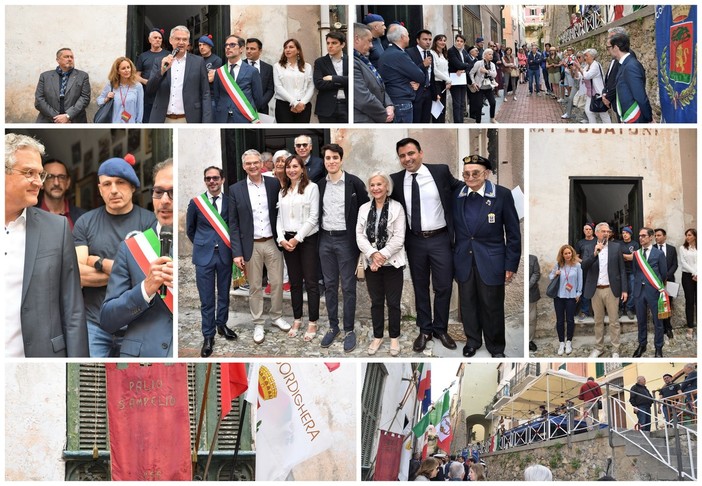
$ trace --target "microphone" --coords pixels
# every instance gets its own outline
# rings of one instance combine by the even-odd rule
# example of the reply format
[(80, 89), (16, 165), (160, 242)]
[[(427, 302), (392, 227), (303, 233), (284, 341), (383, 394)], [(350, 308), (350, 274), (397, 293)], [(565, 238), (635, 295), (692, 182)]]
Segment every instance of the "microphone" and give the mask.
[[(171, 56), (175, 57), (178, 53), (179, 52), (179, 48), (176, 47), (171, 53)], [(165, 64), (164, 62), (164, 67), (167, 68), (169, 67), (170, 63), (166, 62)]]
[[(172, 250), (173, 229), (173, 225), (165, 225), (161, 227), (160, 238), (160, 256), (169, 256)], [(162, 284), (159, 293), (161, 297), (165, 297), (167, 292), (167, 286), (164, 284)]]

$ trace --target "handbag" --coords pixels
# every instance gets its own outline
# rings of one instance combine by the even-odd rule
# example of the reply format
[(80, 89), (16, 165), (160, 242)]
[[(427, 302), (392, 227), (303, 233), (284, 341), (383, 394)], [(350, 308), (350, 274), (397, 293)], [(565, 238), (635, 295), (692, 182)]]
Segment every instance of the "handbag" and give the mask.
[(114, 97), (105, 102), (102, 106), (100, 106), (93, 119), (93, 123), (112, 123), (112, 113), (114, 102)]
[(553, 279), (551, 281), (548, 286), (546, 290), (546, 295), (550, 298), (555, 298), (558, 296), (558, 292), (560, 284), (560, 274)]
[[(601, 113), (609, 111), (607, 107), (604, 103), (601, 93), (593, 95), (590, 102), (590, 111), (594, 113)], [(604, 78), (601, 67), (598, 65), (603, 82)], [(593, 84), (593, 91), (594, 89), (594, 82)]]
[(358, 281), (364, 281), (365, 279), (365, 257), (362, 253), (361, 255), (360, 253), (356, 268), (355, 274)]

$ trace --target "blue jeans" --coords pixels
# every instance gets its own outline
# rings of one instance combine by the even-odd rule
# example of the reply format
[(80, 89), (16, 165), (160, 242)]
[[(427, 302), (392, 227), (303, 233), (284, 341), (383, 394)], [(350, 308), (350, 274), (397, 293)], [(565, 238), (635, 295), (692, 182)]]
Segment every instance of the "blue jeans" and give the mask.
[(649, 404), (648, 408), (637, 407), (637, 411), (636, 413), (640, 428), (640, 430), (645, 431), (650, 431), (651, 423), (651, 408)]
[(556, 328), (559, 340), (559, 342), (572, 341), (575, 325), (574, 317), (576, 304), (576, 298), (564, 298), (556, 297), (554, 300), (554, 305), (556, 316)]
[(531, 69), (527, 69), (527, 77), (529, 88), (529, 92), (532, 93), (533, 91), (533, 81), (535, 80), (536, 93), (540, 92), (540, 70), (538, 69), (535, 70)]
[(413, 123), (413, 103), (402, 103), (400, 104), (395, 104), (395, 112), (394, 123)]
[(343, 327), (345, 332), (354, 331), (354, 326), (356, 299), (356, 280), (355, 271), (358, 258), (358, 252), (357, 247), (351, 248), (346, 235), (332, 236), (320, 229), (319, 248), (319, 255), (325, 287), (325, 300), (330, 327), (338, 329), (339, 325), (338, 310), (338, 287), (341, 280), (343, 300)]
[[(90, 357), (110, 357), (119, 356), (119, 350), (123, 337), (116, 337), (104, 330), (95, 322), (91, 321), (87, 321), (87, 325)], [(116, 348), (116, 352), (110, 353), (113, 348)]]

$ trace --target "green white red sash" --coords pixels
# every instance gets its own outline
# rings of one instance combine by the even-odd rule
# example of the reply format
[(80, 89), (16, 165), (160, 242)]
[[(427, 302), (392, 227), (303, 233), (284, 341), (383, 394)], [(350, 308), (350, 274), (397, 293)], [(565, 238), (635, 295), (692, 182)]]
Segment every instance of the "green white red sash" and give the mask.
[[(160, 240), (153, 229), (149, 229), (126, 240), (125, 242), (131, 254), (134, 258), (139, 267), (145, 275), (149, 275), (150, 264), (160, 256)], [(165, 296), (161, 296), (163, 301), (171, 312), (173, 312), (173, 297), (171, 289), (168, 288)]]
[(224, 220), (208, 198), (207, 193), (203, 193), (203, 194), (193, 199), (193, 201), (198, 208), (218, 234), (222, 240), (223, 240), (227, 247), (231, 248), (228, 225)]
[(658, 319), (665, 319), (670, 317), (670, 304), (669, 297), (662, 282), (658, 276), (653, 270), (643, 253), (644, 249), (642, 248), (635, 252), (634, 255), (640, 268), (650, 285), (659, 291), (658, 308)]
[(217, 73), (227, 93), (237, 108), (246, 119), (253, 123), (259, 122), (259, 116), (255, 108), (251, 104), (240, 88), (231, 74), (226, 68), (226, 64), (217, 69)]

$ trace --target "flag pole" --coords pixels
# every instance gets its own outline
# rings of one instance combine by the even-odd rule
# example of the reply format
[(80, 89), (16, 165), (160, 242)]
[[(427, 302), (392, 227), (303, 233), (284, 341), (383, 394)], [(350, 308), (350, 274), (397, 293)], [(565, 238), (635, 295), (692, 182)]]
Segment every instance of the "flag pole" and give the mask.
[(247, 405), (247, 401), (244, 399), (242, 402), (239, 420), (239, 424), (237, 432), (234, 454), (230, 471), (229, 478), (230, 481), (233, 481), (234, 472), (238, 457), (243, 426)]
[(204, 415), (208, 398), (208, 394), (209, 384), (211, 374), (212, 366), (211, 361), (207, 366), (205, 384), (203, 392), (202, 403), (199, 416), (195, 442), (193, 447), (192, 456), (193, 470), (195, 471), (197, 468), (198, 457), (197, 453), (200, 439)]
[(212, 441), (209, 448), (208, 457), (203, 475), (203, 480), (207, 481), (207, 476), (213, 454), (214, 448), (215, 443), (217, 439), (220, 426), (224, 418), (220, 415), (215, 430)]

